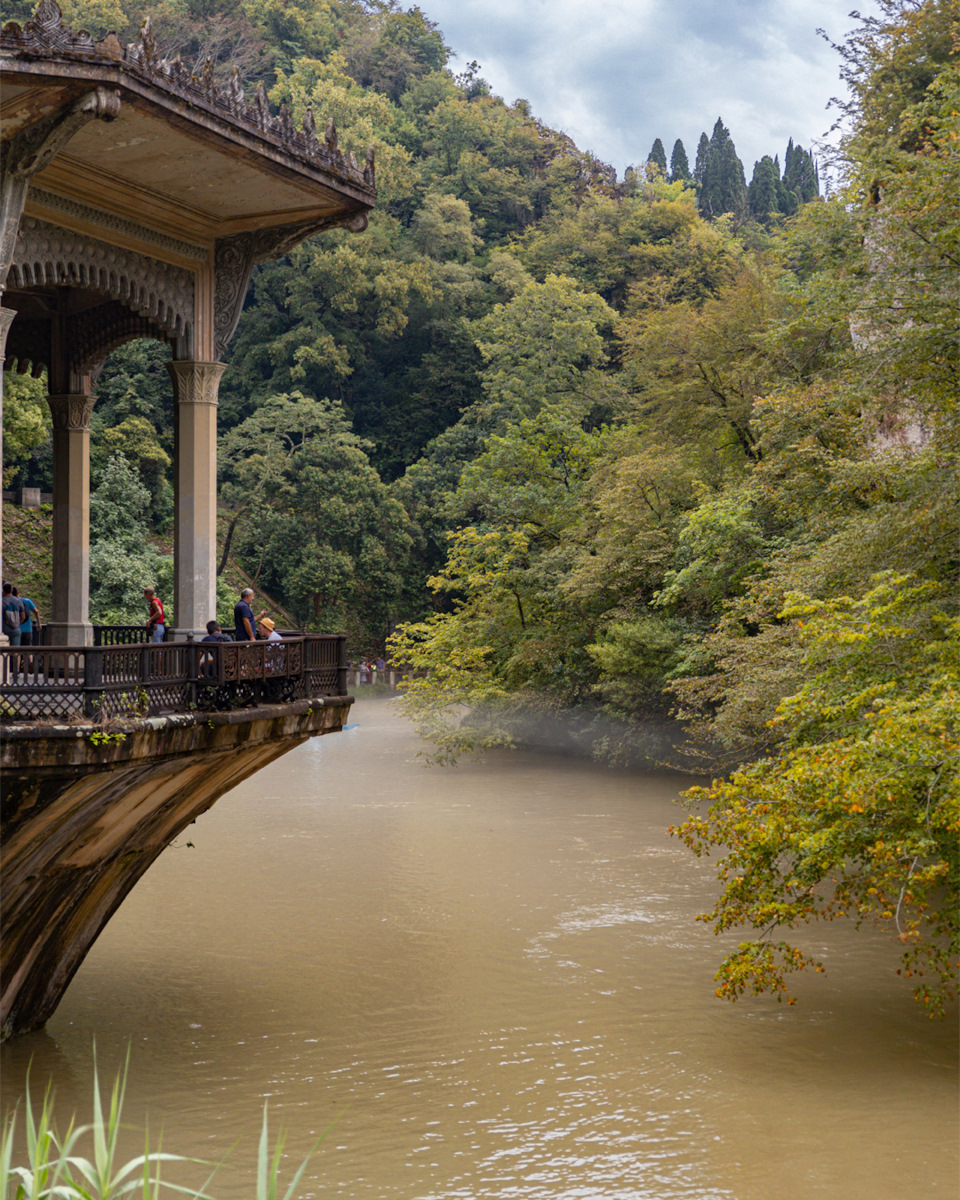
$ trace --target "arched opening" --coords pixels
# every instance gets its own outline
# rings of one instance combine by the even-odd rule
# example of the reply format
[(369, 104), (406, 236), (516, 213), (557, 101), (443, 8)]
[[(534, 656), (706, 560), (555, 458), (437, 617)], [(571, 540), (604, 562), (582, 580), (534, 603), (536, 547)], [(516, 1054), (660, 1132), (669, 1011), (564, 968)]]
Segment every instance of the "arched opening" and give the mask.
[[(188, 325), (180, 314), (137, 291), (123, 275), (100, 274), (76, 255), (63, 254), (52, 266), (32, 257), (14, 264), (11, 274), (14, 284), (5, 295), (5, 305), (15, 313), (7, 338), (5, 368), (7, 455), (3, 482), (12, 489), (5, 498), (25, 502), (37, 510), (31, 524), (16, 518), (8, 523), (7, 573), (30, 589), (46, 620), (46, 640), (62, 644), (88, 644), (94, 623), (108, 614), (89, 611), (90, 488), (96, 486), (112, 443), (119, 454), (138, 460), (135, 470), (149, 476), (152, 462), (155, 487), (147, 516), (159, 527), (166, 512), (172, 516), (173, 499), (170, 475), (174, 423), (172, 383), (165, 364)], [(102, 380), (107, 402), (96, 415), (96, 387)], [(34, 543), (29, 547), (17, 544), (17, 531)], [(88, 281), (102, 283), (109, 292), (83, 285)], [(52, 539), (52, 553), (46, 555), (44, 533)], [(142, 347), (139, 354), (123, 351), (130, 345)], [(106, 366), (115, 351), (118, 357), (113, 366)], [(144, 386), (152, 374), (154, 387)]]

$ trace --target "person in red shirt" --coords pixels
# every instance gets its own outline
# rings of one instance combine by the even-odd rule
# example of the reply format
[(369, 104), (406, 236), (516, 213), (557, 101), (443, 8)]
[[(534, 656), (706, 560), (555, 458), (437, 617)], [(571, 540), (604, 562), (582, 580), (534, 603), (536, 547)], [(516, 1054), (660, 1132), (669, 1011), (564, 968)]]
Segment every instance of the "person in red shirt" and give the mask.
[(165, 620), (163, 606), (154, 588), (148, 587), (143, 590), (143, 595), (148, 604), (147, 635), (150, 641), (159, 643), (163, 641), (165, 632)]

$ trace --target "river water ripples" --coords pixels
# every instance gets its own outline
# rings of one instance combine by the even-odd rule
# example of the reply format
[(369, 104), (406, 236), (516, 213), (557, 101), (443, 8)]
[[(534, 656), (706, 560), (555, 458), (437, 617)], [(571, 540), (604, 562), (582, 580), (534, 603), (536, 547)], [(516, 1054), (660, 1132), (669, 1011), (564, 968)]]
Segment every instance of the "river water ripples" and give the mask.
[(795, 1008), (749, 997), (732, 1006), (714, 1000), (712, 976), (725, 946), (693, 918), (711, 903), (714, 870), (664, 833), (680, 814), (672, 802), (685, 781), (677, 776), (614, 771), (580, 760), (518, 751), (443, 770), (423, 766), (416, 737), (386, 702), (355, 705), (350, 731), (308, 742), (227, 795), (158, 861), (107, 927), (45, 1030), (2, 1048), (4, 1108), (20, 1098), (29, 1061), (36, 1091), (53, 1075), (61, 1115), (89, 1110), (92, 1041), (95, 1037), (102, 1074), (110, 1075), (131, 1045), (126, 1157), (139, 1153), (146, 1119), (169, 1150), (223, 1163), (209, 1189), (220, 1200), (250, 1200), (263, 1102), (268, 1100), (272, 1127), (286, 1129), (289, 1170), (332, 1123), (308, 1171), (300, 1196), (395, 1200), (915, 1200), (957, 1196), (957, 1022), (929, 1023), (895, 974), (896, 949), (882, 933), (831, 925), (810, 930), (805, 942), (827, 961), (828, 975), (799, 980)]

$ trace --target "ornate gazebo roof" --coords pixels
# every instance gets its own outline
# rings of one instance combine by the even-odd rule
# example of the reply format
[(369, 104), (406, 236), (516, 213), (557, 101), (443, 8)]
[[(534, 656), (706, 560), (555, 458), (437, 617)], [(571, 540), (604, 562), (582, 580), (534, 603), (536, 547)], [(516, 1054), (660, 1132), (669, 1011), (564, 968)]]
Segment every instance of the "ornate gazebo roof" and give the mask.
[[(0, 35), (0, 134), (5, 178), (29, 178), (20, 222), (5, 202), (0, 279), (12, 291), (90, 282), (71, 268), (69, 248), (51, 245), (50, 227), (88, 235), (97, 232), (114, 250), (141, 253), (188, 274), (214, 257), (217, 282), (215, 355), (219, 357), (234, 329), (253, 262), (281, 254), (309, 234), (337, 225), (360, 232), (376, 199), (372, 152), (362, 166), (339, 149), (332, 121), (320, 139), (309, 110), (298, 130), (286, 105), (272, 115), (262, 82), (249, 102), (235, 70), (224, 88), (215, 81), (209, 60), (193, 72), (179, 58), (164, 58), (146, 22), (137, 42), (123, 46), (112, 33), (100, 40), (65, 26), (56, 0), (43, 0), (27, 25), (7, 24)], [(173, 276), (165, 269), (166, 286), (157, 286), (156, 271), (114, 253), (91, 269), (98, 279), (123, 276), (111, 290), (114, 299), (172, 340), (197, 327), (170, 293)], [(182, 277), (179, 290), (190, 289), (190, 280)]]

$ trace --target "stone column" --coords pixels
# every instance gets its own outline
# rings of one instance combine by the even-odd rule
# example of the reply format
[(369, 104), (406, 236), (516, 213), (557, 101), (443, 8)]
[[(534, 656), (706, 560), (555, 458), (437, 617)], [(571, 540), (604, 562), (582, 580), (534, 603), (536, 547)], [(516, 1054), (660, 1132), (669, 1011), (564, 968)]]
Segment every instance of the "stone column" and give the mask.
[[(8, 331), (16, 314), (16, 310), (0, 307), (0, 368), (5, 360), (5, 350)], [(3, 400), (3, 377), (2, 370), (0, 370), (0, 460), (2, 460), (2, 430)], [(2, 561), (2, 519), (2, 497), (0, 497), (0, 578), (3, 578)], [(0, 644), (7, 644), (9, 639), (0, 630)]]
[(53, 538), (52, 603), (49, 623), (49, 641), (55, 645), (88, 645), (92, 643), (92, 626), (89, 620), (89, 455), (90, 420), (96, 397), (81, 392), (47, 396), (52, 415), (53, 435)]
[(226, 365), (218, 362), (176, 360), (166, 364), (173, 380), (175, 399), (175, 467), (174, 562), (173, 635), (184, 637), (187, 633), (204, 634), (207, 621), (216, 617), (217, 487), (217, 401), (219, 382)]

